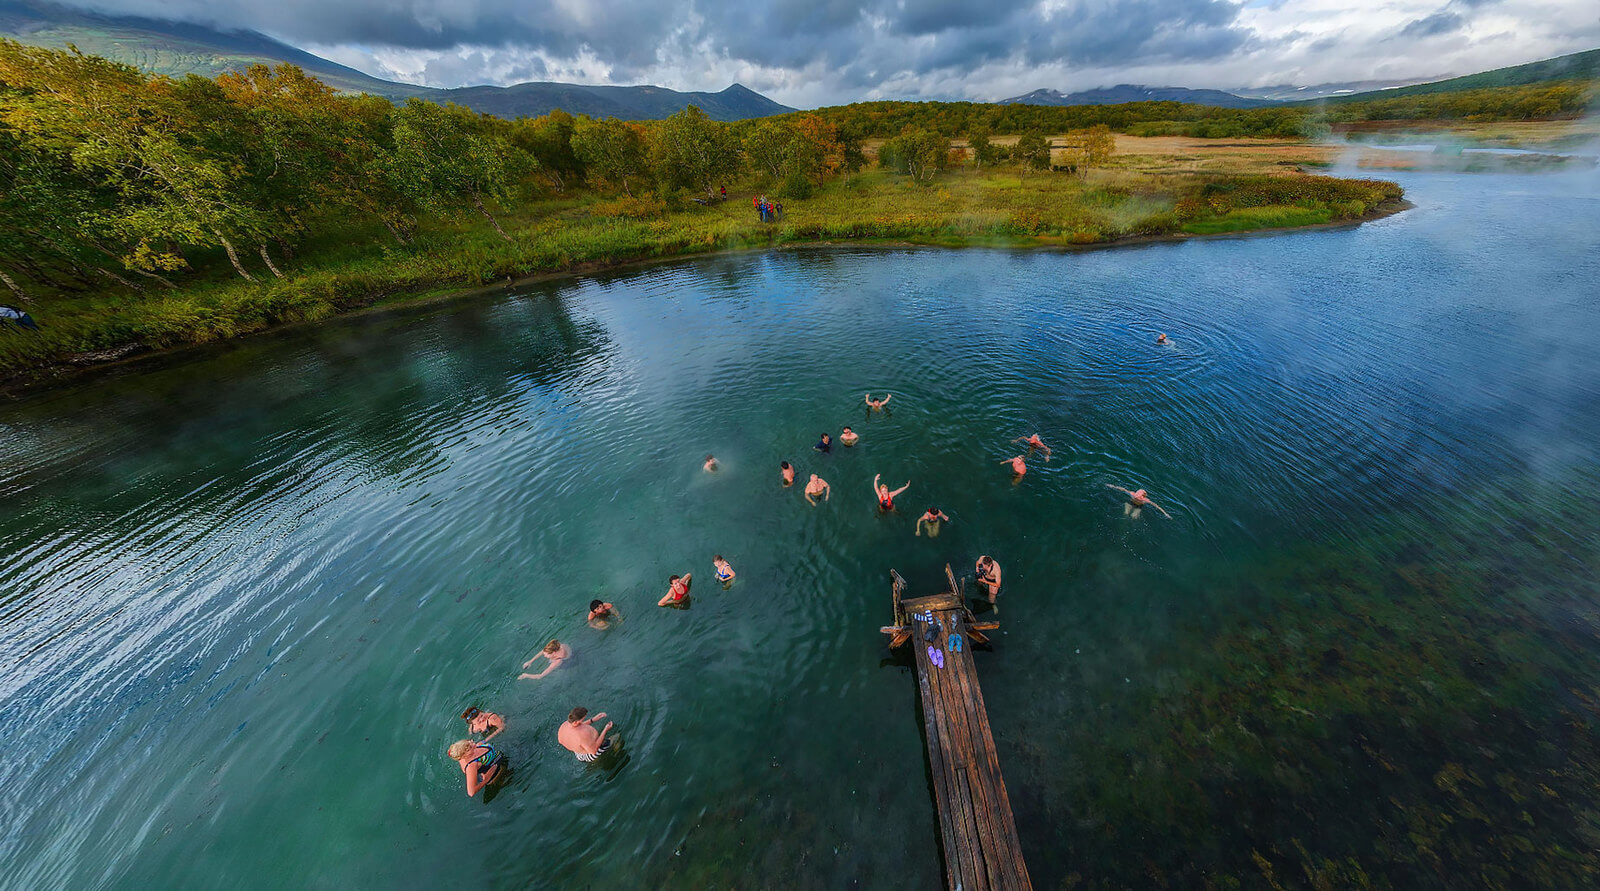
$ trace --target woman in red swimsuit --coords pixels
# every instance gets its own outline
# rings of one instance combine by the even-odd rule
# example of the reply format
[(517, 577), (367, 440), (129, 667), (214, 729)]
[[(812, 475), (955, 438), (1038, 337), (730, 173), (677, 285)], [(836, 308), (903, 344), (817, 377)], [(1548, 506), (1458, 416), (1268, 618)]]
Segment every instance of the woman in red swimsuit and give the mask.
[(894, 510), (894, 498), (908, 489), (910, 485), (909, 481), (903, 486), (898, 489), (891, 491), (884, 485), (880, 483), (881, 474), (875, 474), (873, 487), (881, 510), (887, 512)]

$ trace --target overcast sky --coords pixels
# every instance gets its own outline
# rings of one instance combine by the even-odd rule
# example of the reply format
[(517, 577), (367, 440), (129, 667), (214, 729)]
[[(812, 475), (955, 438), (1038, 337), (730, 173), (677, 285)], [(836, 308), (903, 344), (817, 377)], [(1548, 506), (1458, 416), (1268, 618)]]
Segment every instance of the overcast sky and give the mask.
[(1595, 0), (902, 0), (196, 0), (68, 0), (73, 6), (259, 31), (380, 77), (440, 87), (546, 80), (619, 84), (650, 83), (682, 90), (717, 90), (737, 81), (788, 104), (805, 107), (881, 98), (999, 99), (1043, 87), (1066, 91), (1122, 83), (1218, 88), (1420, 77), (1466, 73), (1600, 46), (1600, 3)]

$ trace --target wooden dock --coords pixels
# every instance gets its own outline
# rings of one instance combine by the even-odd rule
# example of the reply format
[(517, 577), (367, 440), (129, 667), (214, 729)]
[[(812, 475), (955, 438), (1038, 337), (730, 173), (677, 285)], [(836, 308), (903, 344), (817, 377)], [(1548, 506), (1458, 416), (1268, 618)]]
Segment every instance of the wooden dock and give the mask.
[(983, 632), (998, 627), (996, 622), (975, 623), (951, 571), (946, 567), (949, 590), (938, 595), (904, 599), (905, 580), (892, 571), (896, 625), (883, 627), (893, 647), (911, 643), (915, 656), (928, 755), (940, 825), (947, 883), (950, 891), (983, 891), (987, 889), (1032, 889), (1023, 858), (971, 653), (971, 644), (988, 642)]

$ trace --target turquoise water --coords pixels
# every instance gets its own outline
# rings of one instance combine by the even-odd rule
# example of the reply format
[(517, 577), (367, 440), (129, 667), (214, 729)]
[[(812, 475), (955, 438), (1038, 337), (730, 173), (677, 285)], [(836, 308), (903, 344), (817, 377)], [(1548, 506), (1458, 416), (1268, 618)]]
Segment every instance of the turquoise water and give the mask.
[[(1600, 188), (1584, 176), (1405, 176), (1415, 210), (1361, 227), (1080, 253), (847, 249), (722, 256), (552, 283), (288, 333), (170, 359), (0, 408), (0, 734), (0, 883), (10, 887), (756, 887), (934, 887), (941, 879), (938, 841), (910, 669), (883, 648), (891, 566), (924, 591), (987, 552), (1003, 564), (1002, 632), (977, 660), (1026, 855), (1039, 887), (1234, 884), (1578, 884), (1595, 862), (1600, 743), (1595, 499), (1600, 495)], [(472, 703), (507, 715), (512, 776), (488, 798), (468, 799), (447, 747)], [(608, 712), (623, 740), (619, 756), (588, 768), (555, 747), (557, 723), (575, 704)], [(776, 483), (783, 458), (833, 484), (832, 500), (814, 509)], [(552, 636), (570, 643), (576, 658), (542, 681), (516, 681), (519, 666)], [(1036, 430), (1056, 451), (1015, 486), (1000, 462)], [(1128, 520), (1107, 484), (1146, 488), (1175, 518)], [(879, 517), (868, 486), (875, 472), (909, 488), (898, 516)], [(689, 610), (656, 609), (670, 572), (697, 577)], [(590, 598), (614, 601), (626, 619), (605, 633), (584, 625)], [(936, 540), (912, 536), (915, 515), (932, 503), (954, 518)], [(820, 457), (810, 444), (849, 423), (861, 445)], [(730, 590), (711, 581), (714, 552), (740, 571)], [(888, 415), (865, 413), (866, 391), (894, 393)]]

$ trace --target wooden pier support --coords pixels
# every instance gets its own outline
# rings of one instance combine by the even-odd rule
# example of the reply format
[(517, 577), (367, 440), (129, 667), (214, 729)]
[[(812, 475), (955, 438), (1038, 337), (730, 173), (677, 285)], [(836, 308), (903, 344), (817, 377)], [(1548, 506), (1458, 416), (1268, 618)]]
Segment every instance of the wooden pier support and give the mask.
[(971, 654), (971, 643), (987, 641), (982, 632), (997, 627), (997, 623), (975, 623), (951, 572), (946, 568), (951, 590), (934, 596), (904, 599), (904, 581), (893, 571), (896, 625), (881, 629), (891, 635), (891, 645), (911, 644), (914, 650), (929, 760), (939, 818), (948, 887), (952, 891), (982, 891), (986, 889), (1031, 889), (1031, 881), (1021, 854), (1013, 816), (1001, 772)]

